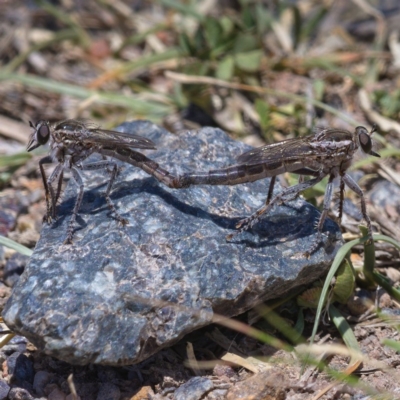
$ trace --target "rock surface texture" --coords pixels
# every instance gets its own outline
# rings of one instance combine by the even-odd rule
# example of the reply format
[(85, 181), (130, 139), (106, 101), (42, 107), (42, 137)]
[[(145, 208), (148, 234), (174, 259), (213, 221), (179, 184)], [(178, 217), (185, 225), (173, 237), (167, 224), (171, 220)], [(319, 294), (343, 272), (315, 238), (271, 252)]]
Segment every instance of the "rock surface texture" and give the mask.
[[(264, 300), (283, 296), (295, 288), (309, 283), (324, 274), (340, 245), (340, 232), (336, 224), (327, 219), (324, 229), (330, 236), (309, 259), (299, 256), (312, 241), (316, 232), (314, 226), (319, 214), (316, 209), (299, 198), (286, 205), (276, 207), (250, 231), (237, 236), (229, 243), (225, 239), (240, 219), (249, 215), (264, 203), (268, 190), (268, 180), (233, 186), (200, 186), (178, 190), (166, 188), (140, 169), (121, 163), (122, 168), (113, 187), (111, 197), (120, 214), (130, 222), (122, 228), (110, 216), (103, 194), (109, 177), (100, 172), (85, 172), (85, 192), (72, 245), (62, 245), (77, 191), (75, 184), (70, 180), (58, 211), (59, 219), (51, 226), (45, 226), (30, 262), (17, 284), (3, 314), (6, 323), (14, 331), (25, 336), (48, 354), (74, 364), (98, 363), (112, 365), (123, 365), (136, 363), (179, 340), (187, 333), (213, 322), (217, 314), (230, 317), (242, 313)], [(118, 130), (142, 135), (154, 141), (159, 150), (146, 154), (174, 174), (197, 170), (204, 171), (234, 164), (237, 156), (249, 147), (231, 139), (220, 129), (208, 128), (174, 135), (149, 122), (137, 121), (122, 124)]]

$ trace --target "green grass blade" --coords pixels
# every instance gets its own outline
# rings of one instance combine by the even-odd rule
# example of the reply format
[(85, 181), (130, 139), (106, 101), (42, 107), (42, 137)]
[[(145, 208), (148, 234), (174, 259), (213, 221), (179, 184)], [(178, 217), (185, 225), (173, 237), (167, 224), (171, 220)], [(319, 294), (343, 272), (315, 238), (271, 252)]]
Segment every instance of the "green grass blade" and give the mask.
[(30, 249), (12, 240), (1, 235), (0, 236), (0, 244), (15, 250), (22, 254), (28, 256), (29, 258), (32, 254), (34, 252)]
[(11, 155), (0, 155), (0, 168), (2, 168), (17, 167), (25, 164), (32, 156), (30, 153), (25, 152), (18, 153)]
[[(368, 239), (367, 237), (362, 237), (349, 242), (342, 246), (339, 250), (325, 280), (317, 310), (313, 329), (310, 341), (312, 344), (317, 331), (325, 299), (328, 293), (331, 281), (347, 254), (354, 246), (365, 243)], [(373, 277), (374, 281), (381, 285), (390, 295), (397, 299), (400, 299), (400, 293), (391, 286), (386, 279), (375, 271), (373, 271)], [(391, 244), (400, 250), (400, 243), (389, 237), (384, 235), (373, 235), (374, 241), (384, 241)], [(374, 263), (375, 257), (372, 258), (366, 254), (366, 258), (367, 258)], [(367, 249), (368, 254), (371, 248)], [(370, 264), (367, 268), (371, 268)]]
[(197, 11), (192, 2), (188, 2), (192, 4), (185, 4), (185, 3), (181, 1), (171, 0), (159, 0), (160, 3), (164, 6), (174, 10), (184, 15), (185, 16), (189, 16), (194, 18), (198, 20), (199, 21), (203, 21), (206, 17), (202, 15)]
[[(366, 278), (374, 282), (382, 287), (390, 296), (394, 298), (398, 301), (400, 301), (400, 292), (394, 288), (388, 279), (376, 271), (374, 270), (375, 262), (375, 252), (373, 244), (371, 245), (365, 245), (364, 248), (365, 257), (364, 258), (364, 265), (363, 272)], [(390, 243), (400, 251), (400, 243), (389, 237), (382, 235), (373, 235), (374, 240), (380, 240), (385, 241)]]
[(383, 339), (382, 342), (382, 344), (391, 348), (397, 351), (398, 352), (400, 352), (400, 342), (392, 339)]
[(344, 317), (340, 312), (332, 303), (329, 307), (329, 314), (333, 323), (334, 323), (340, 334), (344, 342), (348, 348), (355, 352), (362, 353), (358, 343), (353, 331), (348, 323)]
[(366, 236), (362, 238), (356, 239), (347, 243), (340, 248), (335, 257), (332, 265), (325, 280), (318, 306), (317, 310), (313, 329), (310, 341), (312, 344), (315, 337), (317, 331), (325, 300), (327, 296), (332, 278), (333, 278), (341, 264), (353, 246), (360, 244), (367, 240)]

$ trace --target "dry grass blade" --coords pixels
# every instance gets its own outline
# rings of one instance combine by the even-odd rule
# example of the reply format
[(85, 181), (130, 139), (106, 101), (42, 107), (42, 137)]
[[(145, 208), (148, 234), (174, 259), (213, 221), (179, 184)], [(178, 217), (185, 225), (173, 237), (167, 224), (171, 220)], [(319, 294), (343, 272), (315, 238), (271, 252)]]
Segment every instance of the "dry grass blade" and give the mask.
[(200, 376), (202, 375), (201, 370), (195, 355), (192, 343), (188, 342), (187, 343), (186, 349), (188, 360), (188, 364), (195, 374), (195, 375)]
[(29, 135), (29, 130), (26, 124), (21, 123), (0, 114), (0, 134), (11, 139), (16, 140), (26, 145)]
[(381, 130), (386, 131), (394, 130), (399, 133), (400, 131), (400, 124), (397, 122), (381, 115), (381, 114), (374, 110), (366, 90), (362, 88), (359, 90), (358, 97), (361, 107), (371, 121), (377, 124)]
[(78, 400), (78, 397), (74, 381), (73, 380), (73, 374), (70, 374), (68, 377), (68, 385), (70, 389), (72, 397), (73, 400)]

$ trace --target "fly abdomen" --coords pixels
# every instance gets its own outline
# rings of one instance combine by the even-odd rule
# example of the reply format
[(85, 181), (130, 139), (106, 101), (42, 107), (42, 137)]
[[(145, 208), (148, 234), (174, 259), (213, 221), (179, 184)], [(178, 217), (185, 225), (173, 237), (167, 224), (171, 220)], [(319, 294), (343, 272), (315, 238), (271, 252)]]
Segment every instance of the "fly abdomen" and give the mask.
[(263, 165), (237, 165), (234, 166), (202, 173), (187, 173), (182, 175), (175, 180), (174, 179), (175, 188), (184, 188), (193, 185), (234, 185), (242, 183), (252, 182), (265, 177), (269, 175)]
[(167, 186), (172, 188), (176, 188), (174, 182), (177, 178), (164, 169), (160, 167), (158, 163), (148, 158), (144, 155), (129, 148), (120, 148), (113, 150), (106, 150), (102, 149), (98, 150), (99, 153), (108, 156), (115, 158), (132, 165), (140, 168)]

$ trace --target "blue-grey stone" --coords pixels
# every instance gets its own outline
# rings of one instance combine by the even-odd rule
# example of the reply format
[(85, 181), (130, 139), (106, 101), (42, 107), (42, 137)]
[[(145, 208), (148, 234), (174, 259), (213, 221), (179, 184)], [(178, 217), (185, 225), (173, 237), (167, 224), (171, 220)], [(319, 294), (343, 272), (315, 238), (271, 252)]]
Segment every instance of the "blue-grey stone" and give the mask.
[[(302, 285), (309, 284), (325, 273), (341, 243), (341, 235), (338, 226), (328, 218), (323, 229), (329, 236), (309, 259), (300, 256), (315, 238), (315, 225), (320, 213), (300, 198), (275, 208), (250, 230), (227, 242), (225, 236), (234, 231), (237, 221), (249, 215), (264, 203), (268, 190), (268, 180), (233, 186), (200, 186), (179, 190), (165, 187), (140, 169), (121, 163), (122, 169), (113, 187), (111, 197), (121, 215), (129, 220), (129, 225), (121, 227), (111, 218), (103, 195), (109, 176), (98, 171), (84, 171), (86, 187), (73, 245), (62, 245), (76, 195), (76, 185), (70, 181), (58, 211), (59, 219), (51, 226), (45, 226), (30, 262), (14, 288), (3, 314), (6, 323), (14, 331), (26, 337), (48, 354), (74, 364), (98, 363), (112, 365), (124, 365), (140, 362), (161, 349), (175, 343), (187, 333), (213, 322), (217, 314), (229, 317), (240, 314), (265, 300), (283, 296)], [(245, 144), (231, 139), (220, 129), (208, 128), (174, 135), (149, 122), (138, 121), (122, 124), (120, 130), (145, 136), (156, 143), (159, 150), (145, 153), (173, 174), (196, 170), (203, 171), (232, 165), (238, 155), (249, 149)]]
[(26, 338), (22, 336), (16, 335), (5, 345), (3, 346), (1, 350), (7, 355), (11, 355), (13, 353), (17, 352), (22, 353), (26, 351), (27, 344), (27, 340)]
[(29, 261), (29, 257), (17, 252), (8, 259), (5, 265), (4, 272), (4, 280), (8, 287), (13, 287), (18, 280), (24, 269), (26, 265)]
[(5, 381), (1, 379), (0, 382), (0, 400), (4, 400), (8, 399), (8, 395), (10, 391), (11, 388), (10, 387)]
[(174, 400), (198, 400), (202, 398), (208, 392), (213, 389), (214, 386), (212, 381), (206, 377), (194, 377), (189, 380), (182, 385), (175, 391), (174, 396)]
[(8, 400), (34, 400), (34, 398), (27, 389), (19, 387), (15, 387), (11, 389), (8, 395)]
[(52, 378), (52, 374), (47, 371), (37, 371), (34, 377), (33, 384), (33, 389), (35, 393), (39, 396), (44, 396), (45, 394), (45, 386), (50, 382)]
[(28, 382), (26, 383), (33, 384), (34, 375), (33, 362), (26, 356), (18, 352), (14, 352), (7, 360), (7, 365), (9, 374), (12, 375), (12, 382), (19, 383)]
[(22, 353), (26, 350), (26, 346), (28, 342), (26, 338), (22, 336), (16, 335), (4, 346), (0, 349), (7, 355), (9, 355), (16, 352)]
[(388, 206), (392, 206), (396, 208), (399, 213), (400, 211), (400, 190), (399, 186), (389, 181), (384, 180), (375, 184), (373, 188), (370, 193), (370, 200), (375, 206), (380, 208), (384, 208)]

